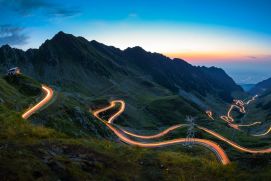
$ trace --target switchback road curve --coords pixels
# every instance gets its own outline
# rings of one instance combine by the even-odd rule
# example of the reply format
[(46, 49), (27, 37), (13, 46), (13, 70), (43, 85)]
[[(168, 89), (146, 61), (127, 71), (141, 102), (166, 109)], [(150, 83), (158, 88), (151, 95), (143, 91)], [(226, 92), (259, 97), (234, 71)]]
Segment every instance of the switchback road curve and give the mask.
[[(186, 138), (180, 138), (166, 141), (147, 143), (136, 141), (133, 140), (127, 137), (126, 135), (134, 136), (138, 138), (149, 139), (153, 138), (157, 138), (163, 136), (169, 132), (181, 127), (181, 125), (179, 125), (173, 126), (155, 135), (146, 136), (134, 134), (122, 129), (118, 129), (112, 125), (114, 119), (115, 119), (124, 111), (125, 107), (125, 102), (121, 100), (110, 101), (110, 105), (100, 109), (93, 112), (92, 112), (95, 117), (101, 121), (110, 129), (114, 132), (116, 136), (125, 143), (132, 145), (141, 147), (150, 148), (162, 147), (171, 145), (187, 143), (188, 142), (192, 142), (195, 144), (201, 145), (206, 147), (212, 151), (216, 154), (221, 163), (225, 165), (230, 163), (230, 161), (226, 153), (225, 152), (219, 145), (212, 141), (204, 139), (194, 138), (193, 138), (189, 140)], [(107, 121), (98, 116), (100, 115), (99, 114), (116, 106), (116, 102), (121, 104), (120, 110), (116, 113), (111, 116)]]
[(23, 119), (27, 119), (36, 112), (44, 106), (52, 99), (54, 91), (53, 93), (53, 90), (51, 88), (45, 85), (42, 85), (42, 90), (46, 95), (42, 100), (32, 107), (28, 109), (25, 113), (23, 113), (22, 117)]
[[(152, 143), (143, 143), (131, 140), (132, 139), (127, 138), (124, 134), (138, 138), (145, 139), (149, 139), (158, 138), (163, 136), (169, 133), (169, 132), (179, 128), (186, 125), (178, 125), (172, 126), (169, 128), (157, 134), (153, 135), (147, 135), (149, 136), (135, 134), (121, 128), (119, 128), (119, 130), (113, 126), (112, 125), (113, 121), (125, 110), (125, 102), (122, 100), (114, 100), (116, 101), (111, 101), (109, 106), (106, 106), (106, 107), (93, 112), (93, 115), (107, 125), (120, 139), (126, 143), (143, 147), (154, 147), (165, 146), (174, 144), (179, 143), (184, 143), (188, 141), (187, 139), (183, 138), (176, 139), (167, 141)], [(261, 149), (254, 149), (248, 148), (241, 146), (234, 142), (211, 130), (208, 129), (200, 126), (197, 126), (198, 129), (202, 130), (211, 135), (219, 139), (220, 140), (225, 142), (236, 149), (242, 152), (244, 152), (256, 154), (271, 153), (271, 148)], [(196, 138), (192, 140), (197, 144), (201, 145), (206, 146), (210, 149), (213, 150), (220, 159), (223, 158), (225, 163), (221, 160), (223, 164), (227, 163), (228, 158), (226, 158), (227, 156), (223, 150), (215, 143), (209, 140), (199, 139)], [(116, 102), (120, 104), (120, 110), (109, 118), (110, 122), (102, 119), (103, 118), (99, 117), (99, 113), (112, 108), (116, 106)], [(271, 128), (265, 133), (266, 135), (269, 131), (270, 133)], [(252, 124), (260, 124), (256, 122)], [(245, 126), (251, 126), (249, 125), (242, 125)]]
[[(113, 121), (119, 116), (120, 116), (125, 109), (125, 102), (122, 100), (115, 100), (110, 102), (110, 105), (92, 112), (95, 117), (101, 121), (117, 135), (119, 139), (128, 144), (137, 146), (142, 147), (150, 148), (161, 147), (178, 144), (184, 144), (182, 143), (192, 142), (196, 144), (201, 145), (206, 147), (215, 153), (222, 164), (227, 165), (230, 161), (227, 155), (223, 149), (219, 145), (212, 141), (204, 139), (194, 138), (188, 140), (187, 138), (181, 138), (164, 141), (148, 143), (141, 142), (139, 141), (135, 141), (126, 136), (127, 135), (138, 138), (143, 139), (152, 139), (159, 138), (167, 134), (172, 131), (182, 127), (187, 126), (184, 124), (180, 124), (172, 126), (161, 132), (157, 134), (153, 135), (141, 135), (130, 132), (121, 128), (117, 128), (113, 126)], [(227, 143), (233, 147), (239, 150), (244, 152), (255, 153), (271, 153), (271, 148), (260, 150), (246, 148), (241, 146), (226, 138), (215, 132), (203, 127), (197, 126), (200, 129)], [(48, 103), (52, 98), (54, 93), (52, 89), (48, 86), (42, 85), (42, 89), (46, 96), (42, 100), (32, 107), (27, 110), (22, 116), (22, 118), (27, 119), (36, 112)], [(115, 113), (109, 117), (107, 121), (101, 118), (99, 114), (115, 107), (118, 102), (121, 105), (119, 110)], [(271, 127), (265, 134), (271, 131)]]
[[(220, 119), (221, 119), (228, 123), (229, 126), (237, 130), (240, 130), (240, 127), (247, 127), (254, 126), (258, 124), (260, 124), (262, 123), (258, 121), (248, 124), (236, 124), (234, 123), (235, 121), (231, 114), (232, 110), (235, 108), (237, 108), (239, 111), (240, 112), (244, 114), (246, 113), (245, 106), (246, 105), (248, 105), (258, 97), (258, 95), (256, 95), (251, 98), (251, 99), (246, 102), (245, 102), (241, 100), (233, 100), (234, 103), (232, 104), (231, 105), (227, 113), (227, 115), (221, 116), (220, 115)], [(270, 133), (271, 131), (271, 125), (268, 130), (265, 132), (261, 134), (255, 134), (251, 136), (264, 136)], [(212, 117), (212, 112), (208, 110), (209, 111), (206, 111), (207, 116), (212, 120), (214, 120), (213, 115)]]

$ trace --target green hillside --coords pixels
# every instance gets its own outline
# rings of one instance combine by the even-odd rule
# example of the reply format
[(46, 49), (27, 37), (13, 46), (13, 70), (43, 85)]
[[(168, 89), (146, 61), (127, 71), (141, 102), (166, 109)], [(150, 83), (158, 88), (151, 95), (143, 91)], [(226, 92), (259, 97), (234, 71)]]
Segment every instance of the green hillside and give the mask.
[[(270, 178), (270, 167), (259, 167), (253, 168), (253, 172), (257, 172), (257, 175), (253, 174), (250, 168), (245, 167), (241, 168), (239, 164), (233, 163), (227, 166), (222, 166), (210, 151), (197, 146), (188, 149), (181, 146), (173, 146), (172, 148), (150, 149), (145, 149), (129, 146), (113, 141), (108, 141), (108, 138), (115, 141), (115, 137), (102, 125), (95, 123), (97, 131), (104, 130), (104, 133), (94, 134), (91, 129), (87, 129), (79, 134), (80, 130), (84, 130), (81, 125), (74, 125), (70, 119), (76, 120), (76, 115), (73, 109), (80, 110), (86, 108), (80, 100), (72, 98), (60, 92), (57, 93), (57, 97), (51, 105), (44, 110), (36, 114), (29, 121), (21, 119), (21, 113), (27, 108), (26, 103), (33, 102), (41, 98), (42, 94), (30, 96), (24, 90), (33, 90), (34, 87), (38, 87), (37, 82), (33, 83), (32, 80), (26, 77), (17, 77), (18, 81), (24, 87), (23, 92), (20, 85), (14, 85), (14, 81), (10, 81), (6, 78), (0, 78), (1, 85), (0, 94), (1, 99), (0, 108), (0, 175), (3, 180), (99, 180), (177, 180), (191, 180), (191, 174), (194, 180), (265, 180)], [(92, 124), (96, 120), (91, 116), (85, 117), (83, 119)], [(88, 100), (89, 104), (99, 102), (104, 104), (104, 100)], [(46, 126), (37, 121), (45, 119), (49, 120)], [(151, 104), (155, 104), (164, 100), (153, 100)], [(54, 109), (56, 118), (49, 116)], [(168, 108), (167, 104), (163, 103), (161, 108)], [(175, 105), (177, 106), (181, 100), (176, 100)], [(175, 100), (169, 97), (164, 99), (166, 100)], [(31, 124), (32, 120), (36, 124)], [(74, 134), (77, 130), (78, 134)]]

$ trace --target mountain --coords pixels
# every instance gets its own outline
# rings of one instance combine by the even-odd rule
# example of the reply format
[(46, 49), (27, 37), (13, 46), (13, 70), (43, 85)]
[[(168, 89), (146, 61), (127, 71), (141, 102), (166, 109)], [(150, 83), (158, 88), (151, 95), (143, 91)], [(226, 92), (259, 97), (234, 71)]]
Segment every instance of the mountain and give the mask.
[[(225, 111), (235, 93), (244, 94), (243, 90), (221, 69), (214, 67), (202, 67), (194, 66), (180, 59), (170, 59), (160, 54), (148, 52), (139, 47), (128, 48), (123, 50), (94, 41), (88, 41), (82, 38), (60, 32), (50, 40), (45, 41), (38, 49), (31, 49), (24, 51), (13, 48), (7, 45), (0, 48), (0, 74), (5, 74), (8, 68), (16, 66), (20, 67), (23, 74), (15, 76), (0, 76), (0, 175), (3, 180), (112, 180), (116, 178), (120, 180), (177, 180), (181, 178), (188, 181), (192, 176), (196, 180), (241, 180), (259, 180), (270, 179), (269, 155), (252, 155), (238, 152), (230, 146), (199, 130), (195, 131), (195, 137), (211, 140), (219, 144), (229, 155), (233, 163), (226, 166), (220, 165), (213, 153), (209, 150), (196, 145), (192, 147), (174, 146), (166, 148), (148, 149), (142, 149), (124, 144), (103, 124), (89, 112), (108, 105), (109, 101), (116, 99), (124, 99), (126, 106), (124, 113), (114, 121), (116, 125), (136, 133), (147, 135), (156, 134), (175, 124), (187, 124), (186, 117), (191, 116), (195, 118), (196, 124), (203, 126), (233, 140), (233, 130), (224, 122), (218, 120), (219, 110)], [(41, 100), (45, 96), (41, 92), (41, 83), (49, 85), (54, 91), (54, 96), (50, 102), (27, 120), (22, 119), (21, 114), (31, 106)], [(252, 138), (244, 131), (234, 132), (235, 141), (245, 147), (267, 147), (270, 142), (269, 138)], [(153, 142), (186, 137), (188, 130), (184, 126)], [(207, 108), (214, 111), (215, 121), (211, 121), (205, 114)], [(262, 125), (254, 131), (260, 132), (265, 129), (266, 125)], [(107, 118), (115, 109), (101, 114)]]
[[(215, 67), (204, 67), (194, 66), (180, 59), (171, 59), (161, 54), (148, 52), (140, 47), (127, 48), (123, 51), (117, 48), (105, 45), (96, 41), (89, 41), (81, 37), (76, 37), (70, 34), (59, 32), (51, 39), (46, 41), (37, 49), (30, 49), (26, 51), (12, 48), (6, 45), (0, 48), (0, 73), (4, 74), (8, 68), (16, 66), (20, 67), (23, 73), (40, 81), (54, 87), (66, 96), (71, 96), (82, 104), (88, 105), (92, 104), (81, 100), (93, 100), (100, 99), (107, 100), (119, 98), (125, 100), (128, 106), (124, 114), (127, 119), (121, 120), (124, 125), (128, 126), (141, 128), (171, 125), (179, 120), (184, 120), (186, 115), (197, 116), (201, 116), (203, 112), (210, 107), (219, 110), (222, 105), (232, 101), (232, 94), (236, 92), (243, 92), (242, 88), (236, 84), (223, 70)], [(160, 111), (154, 106), (161, 106), (165, 111), (164, 118), (170, 118), (166, 122), (159, 117)], [(78, 110), (71, 107), (69, 111), (71, 118), (78, 114)], [(166, 104), (172, 101), (177, 108), (173, 114), (166, 111), (172, 109), (170, 104)], [(64, 119), (63, 117), (52, 110), (51, 115), (55, 118)], [(60, 106), (59, 112), (67, 111), (67, 107)], [(43, 119), (48, 122), (53, 121), (45, 115)], [(53, 123), (48, 123), (51, 126), (60, 128)], [(87, 112), (83, 111), (82, 116), (86, 117)]]
[(256, 84), (249, 92), (252, 94), (260, 94), (264, 92), (269, 89), (271, 89), (271, 78), (267, 79)]
[(213, 67), (209, 68), (192, 66), (183, 60), (179, 59), (170, 59), (160, 54), (147, 52), (140, 47), (128, 48), (123, 51), (119, 49), (101, 44), (95, 41), (90, 42), (81, 37), (75, 37), (72, 35), (60, 32), (51, 39), (42, 44), (39, 49), (30, 49), (25, 52), (5, 46), (1, 47), (0, 51), (1, 63), (1, 72), (4, 73), (9, 68), (13, 66), (19, 66), (25, 74), (37, 77), (39, 80), (54, 84), (63, 83), (80, 85), (91, 90), (96, 90), (102, 87), (103, 82), (114, 81), (119, 81), (118, 77), (139, 77), (145, 81), (152, 81), (169, 90), (174, 93), (178, 93), (179, 90), (190, 91), (203, 96), (207, 94), (213, 94), (227, 101), (230, 101), (232, 91), (243, 91), (223, 70)]
[(165, 87), (169, 89), (173, 92), (177, 92), (181, 89), (189, 92), (193, 92), (205, 96), (209, 93), (214, 95), (215, 94), (222, 99), (230, 101), (231, 97), (231, 93), (234, 91), (241, 91), (242, 89), (234, 83), (234, 81), (221, 69), (213, 67), (209, 68), (203, 67), (196, 67), (180, 59), (174, 59), (172, 60), (160, 54), (147, 52), (139, 47), (135, 47), (124, 50), (124, 54), (127, 60), (141, 70), (143, 74), (147, 74), (151, 76), (154, 81)]

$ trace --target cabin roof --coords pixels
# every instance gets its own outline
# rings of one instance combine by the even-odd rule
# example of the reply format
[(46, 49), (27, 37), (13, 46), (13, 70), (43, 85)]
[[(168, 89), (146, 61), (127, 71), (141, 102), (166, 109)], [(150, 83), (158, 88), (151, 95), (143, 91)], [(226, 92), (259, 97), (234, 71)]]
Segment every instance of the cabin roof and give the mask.
[(16, 67), (15, 67), (10, 69), (7, 71), (12, 71), (20, 68)]

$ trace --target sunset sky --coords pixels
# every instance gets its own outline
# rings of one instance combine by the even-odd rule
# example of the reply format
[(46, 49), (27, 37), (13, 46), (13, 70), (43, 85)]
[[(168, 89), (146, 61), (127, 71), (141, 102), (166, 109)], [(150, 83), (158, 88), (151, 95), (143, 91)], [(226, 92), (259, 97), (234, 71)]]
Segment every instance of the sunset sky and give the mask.
[(94, 39), (105, 44), (115, 46), (122, 49), (135, 46), (140, 46), (149, 51), (162, 53), (170, 57), (176, 57), (184, 59), (190, 63), (196, 65), (216, 66), (224, 68), (238, 83), (255, 83), (264, 79), (271, 77), (271, 0), (172, 0), (168, 1), (160, 0), (76, 0), (0, 0), (0, 45), (9, 44), (14, 47), (21, 48), (25, 50), (29, 48), (38, 48), (45, 40), (50, 38), (60, 30), (78, 36), (82, 36), (90, 40)]

